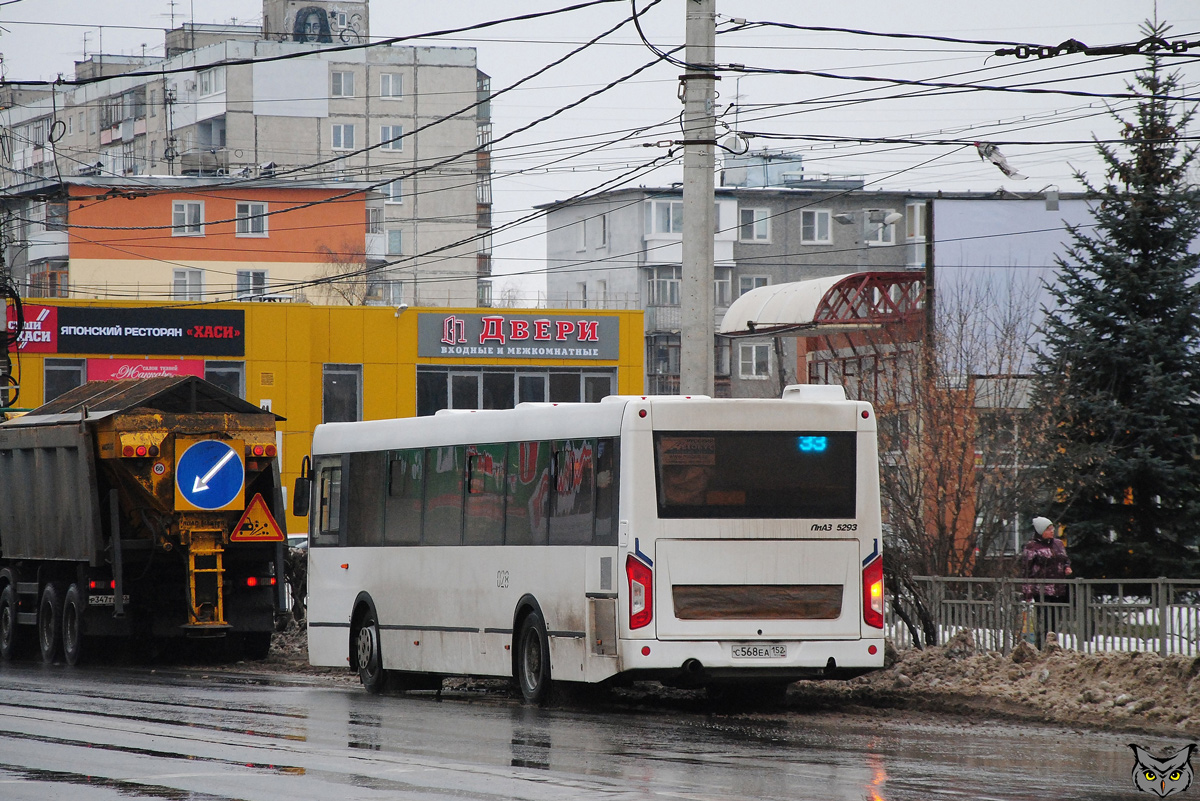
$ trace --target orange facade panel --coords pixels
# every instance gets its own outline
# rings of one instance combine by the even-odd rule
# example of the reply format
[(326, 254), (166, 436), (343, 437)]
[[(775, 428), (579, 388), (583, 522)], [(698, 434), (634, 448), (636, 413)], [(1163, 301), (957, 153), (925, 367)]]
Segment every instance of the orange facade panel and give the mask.
[(242, 188), (238, 186), (140, 191), (132, 188), (112, 193), (94, 186), (70, 186), (69, 219), (70, 227), (69, 254), (72, 259), (142, 259), (160, 261), (328, 262), (330, 253), (363, 256), (366, 229), (365, 193), (327, 188)]

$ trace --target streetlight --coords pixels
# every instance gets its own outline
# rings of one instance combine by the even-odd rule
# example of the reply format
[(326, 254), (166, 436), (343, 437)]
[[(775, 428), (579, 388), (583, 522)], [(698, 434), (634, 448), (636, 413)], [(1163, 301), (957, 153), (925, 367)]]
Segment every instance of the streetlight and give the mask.
[[(903, 219), (903, 214), (896, 212), (886, 212), (882, 210), (866, 210), (862, 212), (840, 213), (832, 215), (834, 220), (840, 224), (847, 225), (857, 224), (859, 214), (864, 215), (859, 238), (855, 241), (858, 248), (858, 259), (860, 267), (865, 265), (866, 259), (865, 248), (868, 240), (875, 237), (881, 232)], [(867, 225), (877, 226), (868, 230)]]

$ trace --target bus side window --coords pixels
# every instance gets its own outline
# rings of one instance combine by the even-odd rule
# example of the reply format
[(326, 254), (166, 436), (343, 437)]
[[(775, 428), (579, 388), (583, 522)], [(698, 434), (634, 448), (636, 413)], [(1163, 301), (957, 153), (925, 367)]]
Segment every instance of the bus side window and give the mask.
[(594, 545), (617, 545), (616, 522), (618, 515), (618, 463), (616, 440), (611, 438), (597, 439), (596, 450), (596, 503)]
[(555, 470), (549, 540), (551, 545), (589, 545), (592, 541), (594, 518), (595, 440), (582, 440), (560, 441), (554, 443), (554, 466)]
[(431, 447), (425, 451), (425, 469), (426, 497), (422, 544), (429, 545), (457, 545), (461, 543), (463, 518), (463, 506), (466, 446)]
[(504, 545), (506, 468), (508, 444), (490, 444), (470, 447), (467, 454), (468, 480), (465, 508), (464, 545)]
[(511, 545), (546, 545), (550, 490), (550, 445), (546, 442), (515, 442), (508, 445), (508, 469), (506, 503), (506, 522), (505, 543)]
[(348, 472), (345, 490), (348, 494), (346, 530), (346, 544), (353, 547), (382, 545), (384, 514), (383, 494), (386, 457), (384, 452), (350, 453), (348, 460)]
[(392, 453), (389, 463), (389, 477), (385, 513), (385, 545), (414, 545), (420, 542), (421, 535), (424, 498), (424, 449), (414, 449)]
[(341, 501), (342, 468), (338, 466), (327, 466), (320, 468), (318, 494), (320, 506), (318, 516), (317, 537), (314, 544), (318, 546), (339, 545)]

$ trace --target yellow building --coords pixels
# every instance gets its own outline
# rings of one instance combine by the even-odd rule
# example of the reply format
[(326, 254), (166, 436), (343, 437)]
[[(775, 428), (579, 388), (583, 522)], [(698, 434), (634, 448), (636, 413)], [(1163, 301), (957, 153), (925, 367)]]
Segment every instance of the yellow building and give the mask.
[[(290, 488), (310, 447), (313, 428), (323, 422), (429, 415), (442, 408), (508, 408), (522, 401), (596, 401), (609, 394), (643, 393), (642, 311), (625, 311), (317, 306), (292, 303), (165, 303), (57, 300), (24, 305), (25, 330), (12, 355), (14, 375), (20, 383), (19, 408), (33, 408), (86, 381), (157, 375), (196, 374), (286, 418), (279, 426), (279, 447), (284, 486)], [(290, 518), (289, 531), (304, 531), (304, 521)]]

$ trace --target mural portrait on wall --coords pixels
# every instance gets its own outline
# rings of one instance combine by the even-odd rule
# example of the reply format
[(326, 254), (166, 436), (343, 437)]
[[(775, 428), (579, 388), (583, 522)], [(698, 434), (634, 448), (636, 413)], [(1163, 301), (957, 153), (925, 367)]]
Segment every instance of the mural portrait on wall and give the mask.
[(293, 41), (304, 42), (332, 43), (332, 35), (327, 13), (322, 8), (315, 6), (310, 6), (299, 9), (296, 13), (293, 29)]

